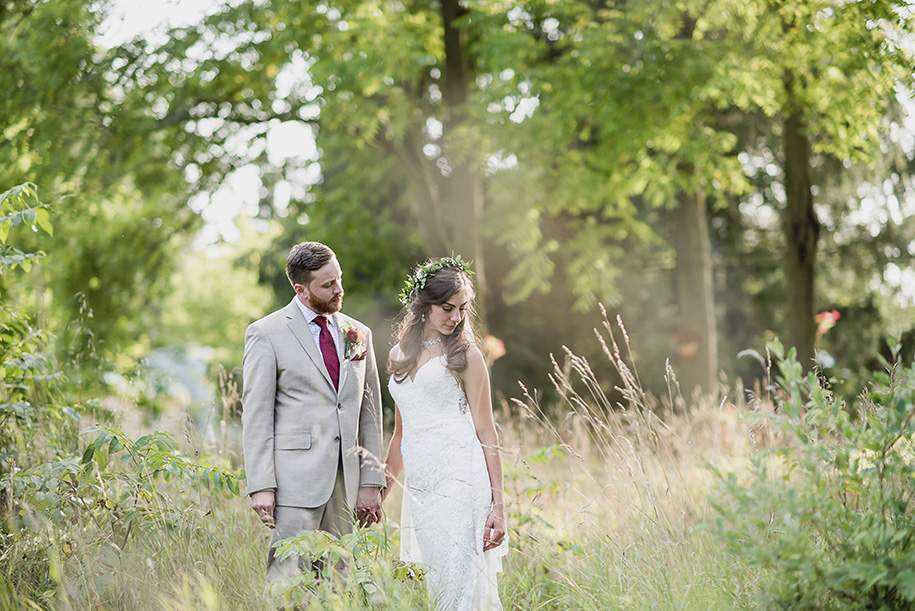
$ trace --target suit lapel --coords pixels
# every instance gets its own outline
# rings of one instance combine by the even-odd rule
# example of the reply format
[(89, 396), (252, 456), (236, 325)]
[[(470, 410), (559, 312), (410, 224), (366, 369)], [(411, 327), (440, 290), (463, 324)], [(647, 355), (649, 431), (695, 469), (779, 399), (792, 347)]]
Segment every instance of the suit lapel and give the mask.
[(312, 335), (304, 316), (298, 306), (294, 301), (297, 297), (286, 307), (287, 325), (299, 343), (314, 363), (316, 368), (320, 371), (333, 390), (333, 384), (324, 362), (323, 356), (320, 351)]

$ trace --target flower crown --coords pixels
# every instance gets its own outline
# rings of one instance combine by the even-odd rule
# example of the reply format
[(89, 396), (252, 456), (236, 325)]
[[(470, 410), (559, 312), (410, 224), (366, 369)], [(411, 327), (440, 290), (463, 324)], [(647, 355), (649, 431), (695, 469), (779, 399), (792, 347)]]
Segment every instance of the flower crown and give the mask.
[(407, 277), (399, 298), (401, 303), (406, 306), (414, 299), (419, 290), (423, 289), (427, 280), (443, 269), (447, 268), (451, 268), (471, 274), (475, 273), (469, 269), (472, 263), (471, 261), (463, 261), (460, 255), (453, 257), (443, 257), (426, 264), (418, 267), (415, 272)]

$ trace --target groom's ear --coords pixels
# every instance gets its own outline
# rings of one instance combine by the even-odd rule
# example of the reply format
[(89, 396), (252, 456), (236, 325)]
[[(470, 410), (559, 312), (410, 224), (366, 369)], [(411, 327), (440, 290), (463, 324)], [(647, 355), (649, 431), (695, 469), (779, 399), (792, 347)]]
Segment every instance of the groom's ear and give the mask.
[(305, 286), (301, 284), (294, 284), (293, 287), (297, 296), (301, 299), (307, 304), (309, 300), (308, 292)]

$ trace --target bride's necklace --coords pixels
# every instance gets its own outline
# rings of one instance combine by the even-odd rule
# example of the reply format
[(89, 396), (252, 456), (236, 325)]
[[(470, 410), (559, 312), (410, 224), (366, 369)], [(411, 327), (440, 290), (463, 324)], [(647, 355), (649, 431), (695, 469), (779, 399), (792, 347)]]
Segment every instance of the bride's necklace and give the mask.
[(434, 345), (439, 343), (442, 342), (443, 337), (439, 337), (434, 339), (429, 340), (421, 341), (421, 346), (426, 347)]

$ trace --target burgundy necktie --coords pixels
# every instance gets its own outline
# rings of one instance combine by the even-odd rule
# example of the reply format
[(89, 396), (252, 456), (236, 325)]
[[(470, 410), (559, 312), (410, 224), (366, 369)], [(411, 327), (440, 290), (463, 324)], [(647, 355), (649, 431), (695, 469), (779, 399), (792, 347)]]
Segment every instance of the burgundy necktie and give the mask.
[(335, 344), (328, 328), (328, 323), (325, 316), (317, 316), (314, 320), (321, 328), (319, 339), (319, 343), (323, 356), (324, 361), (332, 381), (335, 389), (338, 387), (339, 373), (339, 361)]

